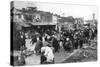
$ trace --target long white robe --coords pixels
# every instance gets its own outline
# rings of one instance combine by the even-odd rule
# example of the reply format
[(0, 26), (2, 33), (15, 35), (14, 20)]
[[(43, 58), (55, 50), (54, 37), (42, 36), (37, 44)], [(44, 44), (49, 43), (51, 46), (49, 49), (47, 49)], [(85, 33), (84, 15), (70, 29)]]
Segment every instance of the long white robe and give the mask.
[(35, 51), (35, 49), (36, 43), (32, 44), (31, 40), (33, 39), (28, 39), (24, 40), (26, 41), (25, 47), (26, 45), (27, 50), (34, 51)]
[(54, 58), (53, 49), (47, 46), (41, 48), (41, 52), (45, 51), (43, 52), (45, 52), (44, 55), (45, 56), (47, 57), (47, 62), (52, 62)]

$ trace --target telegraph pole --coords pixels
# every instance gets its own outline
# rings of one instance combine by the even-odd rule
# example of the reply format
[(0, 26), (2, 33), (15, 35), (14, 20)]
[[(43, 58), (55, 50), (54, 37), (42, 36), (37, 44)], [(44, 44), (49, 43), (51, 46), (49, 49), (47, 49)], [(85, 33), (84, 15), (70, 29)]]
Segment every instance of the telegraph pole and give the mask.
[(93, 15), (93, 24), (95, 24), (95, 13), (93, 13), (92, 17)]

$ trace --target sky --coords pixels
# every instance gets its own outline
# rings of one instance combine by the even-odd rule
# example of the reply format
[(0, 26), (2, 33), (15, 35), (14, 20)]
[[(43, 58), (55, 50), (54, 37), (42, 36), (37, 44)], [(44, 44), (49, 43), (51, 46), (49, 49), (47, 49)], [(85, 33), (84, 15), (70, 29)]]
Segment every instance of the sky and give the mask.
[(92, 19), (93, 15), (92, 17), (93, 13), (95, 13), (95, 17), (97, 20), (97, 14), (98, 16), (97, 11), (98, 11), (96, 6), (92, 6), (88, 5), (89, 6), (83, 5), (78, 5), (66, 4), (54, 3), (40, 2), (36, 2), (32, 1), (34, 2), (30, 1), (14, 1), (14, 7), (20, 9), (24, 7), (26, 7), (33, 6), (34, 8), (34, 6), (38, 8), (38, 10), (49, 12), (60, 15), (65, 17), (69, 16), (73, 16), (74, 18), (79, 17), (84, 17), (84, 20), (87, 20)]

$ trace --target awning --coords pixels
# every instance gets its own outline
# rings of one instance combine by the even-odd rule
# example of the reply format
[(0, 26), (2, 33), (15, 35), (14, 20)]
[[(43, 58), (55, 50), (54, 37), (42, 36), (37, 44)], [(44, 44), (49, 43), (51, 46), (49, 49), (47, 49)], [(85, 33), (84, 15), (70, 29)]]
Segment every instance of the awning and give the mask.
[(56, 25), (56, 23), (48, 22), (50, 23), (46, 22), (42, 23), (44, 22), (38, 22), (34, 23), (30, 22), (30, 24), (35, 25)]

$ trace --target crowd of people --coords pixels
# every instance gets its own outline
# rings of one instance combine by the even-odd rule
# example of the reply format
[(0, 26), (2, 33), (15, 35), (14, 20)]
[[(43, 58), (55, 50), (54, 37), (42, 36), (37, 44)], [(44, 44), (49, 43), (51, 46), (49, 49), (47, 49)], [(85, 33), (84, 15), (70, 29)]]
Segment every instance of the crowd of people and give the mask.
[(89, 43), (87, 44), (91, 45), (90, 42), (92, 40), (97, 37), (97, 30), (96, 28), (92, 29), (88, 27), (83, 29), (81, 30), (82, 29), (77, 30), (79, 29), (71, 30), (64, 30), (58, 33), (57, 31), (51, 30), (49, 30), (49, 32), (51, 31), (52, 33), (52, 35), (51, 35), (46, 32), (39, 33), (38, 31), (34, 30), (35, 31), (30, 31), (30, 30), (26, 32), (26, 33), (22, 31), (20, 32), (20, 36), (21, 40), (20, 40), (22, 44), (20, 48), (22, 51), (22, 53), (25, 53), (25, 51), (30, 51), (34, 54), (42, 56), (41, 57), (40, 64), (51, 64), (55, 63), (54, 56), (55, 53), (60, 51), (58, 50), (61, 48), (62, 48), (66, 51), (71, 52), (73, 52), (73, 50), (81, 48), (80, 49), (82, 48), (84, 43)]

